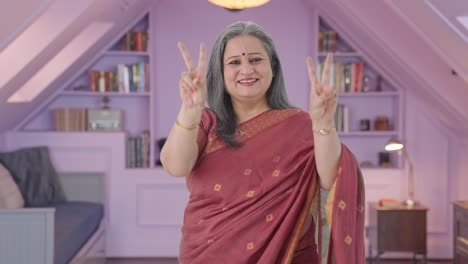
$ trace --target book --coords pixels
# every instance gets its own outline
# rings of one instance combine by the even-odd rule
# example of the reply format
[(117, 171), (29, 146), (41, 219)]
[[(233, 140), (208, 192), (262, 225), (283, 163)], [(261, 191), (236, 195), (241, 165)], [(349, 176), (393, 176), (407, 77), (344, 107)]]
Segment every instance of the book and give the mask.
[(378, 200), (378, 202), (379, 206), (383, 207), (394, 208), (399, 207), (401, 206), (401, 202), (393, 198), (382, 198)]

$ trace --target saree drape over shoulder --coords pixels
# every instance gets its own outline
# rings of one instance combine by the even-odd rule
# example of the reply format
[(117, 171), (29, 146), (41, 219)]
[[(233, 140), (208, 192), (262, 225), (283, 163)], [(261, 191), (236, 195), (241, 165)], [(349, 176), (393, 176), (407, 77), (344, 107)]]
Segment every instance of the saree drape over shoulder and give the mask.
[[(210, 263), (243, 264), (260, 263), (264, 264), (277, 263), (321, 263), (315, 240), (315, 226), (311, 213), (315, 215), (321, 206), (312, 206), (314, 198), (318, 196), (319, 185), (314, 153), (314, 141), (309, 114), (299, 109), (269, 110), (241, 124), (236, 137), (243, 145), (238, 148), (228, 148), (216, 134), (216, 115), (210, 110), (204, 109), (198, 136), (199, 158), (192, 171), (186, 178), (190, 197), (185, 211), (179, 260), (183, 264)], [(327, 263), (343, 264), (364, 264), (364, 190), (358, 166), (352, 153), (343, 144), (338, 175), (327, 199), (327, 214), (331, 229), (329, 246), (329, 257)]]

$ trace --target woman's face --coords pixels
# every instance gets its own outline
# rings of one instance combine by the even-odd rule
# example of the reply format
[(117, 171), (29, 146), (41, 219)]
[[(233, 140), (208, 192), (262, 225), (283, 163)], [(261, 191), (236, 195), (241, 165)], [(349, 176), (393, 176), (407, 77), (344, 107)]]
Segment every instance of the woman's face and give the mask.
[(265, 101), (266, 97), (266, 93), (272, 81), (273, 76), (270, 59), (260, 40), (253, 36), (244, 35), (232, 39), (227, 42), (223, 59), (224, 67), (224, 80), (227, 91), (231, 96), (232, 100), (241, 102), (248, 101)]

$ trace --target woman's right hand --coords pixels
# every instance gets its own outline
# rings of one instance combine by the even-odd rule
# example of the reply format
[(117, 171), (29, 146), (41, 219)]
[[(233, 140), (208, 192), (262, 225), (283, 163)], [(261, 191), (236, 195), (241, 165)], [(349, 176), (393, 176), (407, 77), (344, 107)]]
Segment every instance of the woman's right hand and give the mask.
[(193, 64), (192, 59), (185, 46), (182, 42), (178, 42), (178, 46), (182, 55), (184, 60), (187, 67), (187, 71), (181, 74), (181, 79), (179, 85), (180, 90), (180, 94), (184, 108), (191, 109), (198, 107), (202, 108), (205, 104), (207, 97), (207, 89), (205, 73), (206, 57), (206, 46), (202, 43), (200, 44), (199, 61), (197, 68)]

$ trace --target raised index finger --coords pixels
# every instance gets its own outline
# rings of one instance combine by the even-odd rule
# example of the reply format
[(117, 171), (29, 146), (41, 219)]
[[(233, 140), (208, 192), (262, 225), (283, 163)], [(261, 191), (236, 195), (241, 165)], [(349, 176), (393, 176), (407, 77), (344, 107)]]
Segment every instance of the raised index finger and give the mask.
[(199, 72), (204, 74), (205, 70), (206, 60), (206, 47), (204, 43), (201, 43), (200, 46), (199, 62), (198, 66)]
[(309, 79), (312, 84), (317, 84), (318, 82), (317, 83), (316, 75), (314, 67), (313, 59), (311, 57), (307, 57), (307, 61), (306, 59), (307, 64)]
[(188, 72), (190, 72), (194, 70), (194, 66), (191, 57), (188, 52), (185, 46), (182, 42), (178, 42), (178, 44), (177, 44), (182, 55), (188, 70)]
[(328, 85), (329, 81), (329, 76), (330, 66), (332, 62), (333, 57), (332, 53), (328, 53), (326, 58), (324, 68), (322, 74), (321, 83), (325, 85)]

